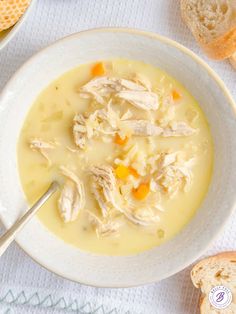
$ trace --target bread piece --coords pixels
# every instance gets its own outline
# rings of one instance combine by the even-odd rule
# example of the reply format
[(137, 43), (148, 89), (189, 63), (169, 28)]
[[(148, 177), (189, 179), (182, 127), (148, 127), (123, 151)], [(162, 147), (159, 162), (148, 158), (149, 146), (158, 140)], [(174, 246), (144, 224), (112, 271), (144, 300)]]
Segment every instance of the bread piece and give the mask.
[[(200, 310), (201, 314), (236, 314), (236, 251), (232, 251), (230, 252), (226, 252), (204, 259), (194, 266), (191, 272), (191, 278), (193, 283), (195, 287), (200, 288), (202, 293), (200, 300)], [(233, 295), (233, 299), (231, 304), (227, 308), (219, 310), (213, 307), (210, 303), (208, 297), (212, 287), (222, 285), (230, 289)]]
[(235, 69), (236, 69), (236, 51), (229, 59), (230, 62)]
[(31, 0), (0, 0), (0, 32), (9, 28), (15, 24), (20, 18), (24, 13), (29, 5)]
[(181, 13), (183, 19), (200, 45), (209, 57), (217, 60), (221, 60), (230, 57), (236, 50), (236, 0), (181, 0)]

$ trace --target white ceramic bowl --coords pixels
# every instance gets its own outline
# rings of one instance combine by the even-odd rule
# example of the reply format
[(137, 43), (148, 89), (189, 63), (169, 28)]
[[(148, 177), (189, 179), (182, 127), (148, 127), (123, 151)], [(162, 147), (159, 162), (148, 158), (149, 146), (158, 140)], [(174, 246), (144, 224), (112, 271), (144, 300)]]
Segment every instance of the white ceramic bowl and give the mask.
[(13, 77), (3, 91), (0, 98), (0, 217), (5, 226), (9, 227), (19, 216), (27, 206), (20, 184), (17, 167), (16, 148), (18, 136), (27, 112), (38, 94), (53, 80), (68, 70), (81, 64), (104, 58), (121, 57), (141, 60), (161, 68), (184, 84), (200, 104), (206, 115), (210, 124), (215, 146), (215, 162), (213, 178), (209, 191), (201, 207), (190, 223), (184, 228), (180, 234), (165, 244), (161, 246), (137, 255), (120, 257), (102, 256), (86, 253), (65, 243), (47, 230), (36, 217), (26, 226), (17, 239), (17, 243), (36, 261), (48, 269), (66, 278), (90, 285), (108, 287), (120, 287), (133, 286), (161, 280), (181, 270), (199, 257), (220, 231), (232, 212), (236, 198), (235, 188), (236, 184), (236, 136), (235, 105), (229, 93), (220, 79), (202, 60), (189, 50), (173, 41), (157, 35), (133, 30), (113, 29), (100, 29), (75, 34), (59, 41), (40, 52), (28, 61)]
[(17, 23), (13, 26), (7, 30), (0, 32), (0, 50), (4, 48), (7, 44), (16, 34), (22, 26), (31, 10), (36, 0), (31, 0), (31, 2), (29, 6), (25, 12), (21, 17)]

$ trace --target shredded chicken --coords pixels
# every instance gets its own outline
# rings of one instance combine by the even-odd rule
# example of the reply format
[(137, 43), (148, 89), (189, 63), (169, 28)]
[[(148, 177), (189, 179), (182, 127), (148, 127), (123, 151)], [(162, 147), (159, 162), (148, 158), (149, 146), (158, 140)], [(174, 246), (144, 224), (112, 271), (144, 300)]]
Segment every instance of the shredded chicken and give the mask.
[(166, 127), (163, 131), (162, 136), (165, 137), (174, 137), (185, 136), (189, 136), (194, 134), (198, 131), (197, 130), (192, 128), (184, 122), (172, 122), (172, 124), (168, 127)]
[(167, 167), (172, 164), (176, 162), (177, 158), (177, 152), (173, 152), (175, 153), (164, 153), (160, 155), (160, 168), (164, 168)]
[(98, 237), (104, 237), (114, 235), (112, 236), (116, 235), (115, 236), (119, 234), (119, 229), (121, 225), (118, 221), (103, 221), (90, 211), (87, 211), (90, 223), (96, 228), (96, 232)]
[(52, 142), (48, 142), (35, 138), (37, 139), (33, 139), (30, 143), (30, 148), (41, 153), (43, 157), (47, 160), (48, 164), (51, 165), (51, 161), (48, 155), (48, 150), (53, 149), (55, 148), (56, 144)]
[(125, 211), (124, 214), (128, 220), (129, 220), (135, 224), (141, 225), (144, 226), (148, 226), (154, 224), (156, 224), (160, 220), (159, 216), (151, 214), (146, 210), (145, 211), (141, 211), (138, 213), (129, 211)]
[(170, 137), (187, 136), (196, 133), (196, 129), (193, 129), (184, 122), (177, 122), (165, 127), (162, 127), (155, 123), (151, 122), (148, 120), (142, 120), (130, 119), (132, 116), (132, 112), (128, 109), (122, 116), (119, 111), (113, 109), (111, 101), (109, 101), (106, 108), (102, 109), (96, 110), (86, 118), (83, 114), (79, 114), (74, 117), (73, 133), (75, 144), (80, 148), (84, 150), (87, 140), (95, 136), (96, 137), (102, 134), (104, 142), (110, 142), (105, 136), (113, 135), (118, 132), (121, 138), (132, 135), (137, 136), (151, 137), (156, 136)]
[(129, 80), (113, 77), (112, 77), (105, 76), (93, 79), (83, 86), (82, 85), (80, 96), (86, 98), (91, 95), (98, 103), (102, 104), (106, 103), (104, 98), (112, 95), (113, 94), (122, 90), (145, 90), (145, 88), (144, 87)]
[(99, 182), (93, 182), (91, 188), (93, 194), (101, 210), (102, 214), (103, 217), (107, 217), (111, 208), (110, 203), (105, 199), (103, 189), (98, 183)]
[(146, 200), (140, 201), (136, 201), (131, 195), (133, 187), (133, 185), (128, 183), (126, 185), (122, 186), (121, 191), (123, 197), (125, 201), (124, 209), (125, 208), (129, 209), (124, 211), (128, 214), (128, 218), (132, 220), (136, 219), (136, 225), (137, 223), (144, 226), (146, 226), (151, 225), (156, 223), (160, 220), (159, 213), (165, 210), (160, 206), (160, 201), (161, 197), (159, 191), (153, 191), (156, 193), (150, 193)]
[[(115, 211), (134, 224), (145, 226), (154, 226), (159, 220), (159, 212), (163, 210), (160, 206), (160, 193), (167, 193), (170, 197), (181, 190), (185, 191), (191, 186), (192, 176), (190, 163), (180, 158), (178, 152), (156, 154), (149, 157), (147, 152), (140, 152), (137, 145), (133, 145), (122, 157), (122, 159), (117, 158), (114, 162), (136, 170), (140, 177), (129, 176), (127, 184), (119, 188), (111, 165), (93, 166), (90, 170), (92, 179), (91, 186), (93, 194), (101, 211), (102, 220), (93, 213), (89, 213), (91, 223), (95, 226), (98, 236), (106, 236), (112, 234), (116, 234), (119, 228), (119, 224), (111, 220), (111, 212)], [(135, 75), (132, 80), (106, 76), (95, 78), (91, 80), (80, 89), (80, 97), (93, 97), (97, 103), (104, 105), (103, 109), (98, 109), (88, 116), (81, 114), (75, 115), (73, 129), (74, 141), (78, 147), (84, 149), (88, 140), (98, 136), (106, 143), (111, 139), (110, 135), (118, 133), (122, 139), (130, 135), (152, 138), (157, 136), (168, 137), (190, 136), (198, 132), (185, 122), (174, 122), (175, 108), (171, 102), (161, 98), (163, 95), (153, 92), (151, 84), (147, 78), (140, 75)], [(150, 194), (145, 201), (137, 202), (132, 196), (132, 189), (139, 186), (142, 177), (153, 175), (150, 181)], [(133, 112), (129, 109), (121, 113), (115, 104), (118, 99), (146, 112), (142, 119), (133, 119)], [(161, 106), (157, 122), (151, 115), (150, 110), (158, 110), (161, 101)]]
[(152, 123), (147, 120), (126, 120), (119, 123), (119, 127), (122, 132), (123, 133), (128, 135), (143, 136), (157, 136), (170, 137), (189, 136), (194, 134), (197, 130), (192, 128), (189, 126), (184, 122), (172, 123), (172, 125), (164, 128), (159, 126), (156, 124)]
[(88, 118), (81, 114), (75, 115), (73, 122), (73, 134), (75, 143), (79, 148), (84, 149), (86, 145), (86, 141), (91, 138), (100, 134), (107, 135), (114, 135), (116, 132), (116, 130), (113, 130), (112, 126), (115, 128), (118, 117), (115, 114), (108, 105), (108, 110), (103, 109), (94, 111)]
[(58, 205), (61, 216), (65, 223), (72, 221), (73, 221), (77, 218), (79, 211), (79, 205), (80, 201), (75, 184), (71, 181), (68, 180), (64, 185), (62, 192), (58, 201)]
[(95, 78), (90, 81), (81, 88), (82, 91), (86, 92), (91, 89), (98, 90), (98, 91), (102, 90), (104, 95), (106, 95), (106, 91), (104, 88), (108, 88), (107, 93), (111, 93), (111, 91), (115, 92), (119, 92), (123, 89), (138, 90), (145, 90), (145, 88), (135, 83), (130, 80), (114, 77), (103, 76), (101, 77)]
[(95, 182), (99, 182), (98, 183), (102, 188), (107, 189), (112, 191), (114, 190), (116, 185), (116, 181), (114, 176), (112, 167), (108, 166), (104, 165), (106, 166), (94, 166), (91, 168), (91, 172), (93, 176)]
[(80, 179), (73, 172), (68, 169), (64, 167), (61, 167), (62, 174), (68, 179), (65, 183), (59, 199), (58, 201), (58, 205), (61, 217), (62, 217), (65, 223), (70, 222), (76, 220), (80, 211), (84, 208), (85, 204), (85, 195), (84, 186)]
[(126, 90), (140, 91), (145, 90), (145, 87), (130, 80), (124, 79), (118, 79), (119, 84), (120, 82), (121, 88), (120, 90), (123, 90), (128, 89)]
[(118, 209), (128, 220), (136, 225), (140, 225), (146, 227), (157, 223), (160, 219), (158, 215), (153, 213), (151, 209), (145, 208), (144, 208), (141, 210), (133, 210), (130, 208), (125, 208), (124, 206), (124, 209)]
[(137, 72), (134, 76), (133, 80), (138, 84), (141, 84), (147, 91), (151, 91), (152, 87), (151, 83), (145, 76), (138, 73)]
[(157, 185), (161, 187), (162, 191), (166, 193), (172, 198), (178, 191), (182, 190), (186, 192), (191, 186), (192, 178), (191, 166), (193, 165), (193, 161), (191, 160), (186, 161), (178, 158), (178, 153), (162, 154), (161, 155), (158, 161), (156, 181)]
[(147, 110), (157, 110), (159, 106), (157, 94), (153, 93), (153, 92), (133, 90), (125, 90), (127, 91), (122, 91), (116, 94), (116, 96), (122, 99), (127, 101), (134, 106), (140, 109)]
[(120, 129), (126, 132), (126, 133), (130, 133), (137, 136), (158, 136), (162, 134), (163, 133), (163, 129), (160, 127), (152, 123), (147, 120), (125, 120), (120, 123)]
[(105, 97), (110, 97), (113, 95), (127, 101), (136, 107), (140, 109), (149, 110), (157, 110), (159, 106), (158, 99), (157, 95), (150, 91), (150, 86), (144, 78), (140, 78), (134, 82), (130, 80), (112, 77), (104, 76), (102, 77), (93, 79), (86, 84), (81, 88), (81, 97), (88, 97), (90, 94), (99, 104), (105, 104)]
[(73, 120), (73, 134), (75, 143), (79, 148), (83, 149), (85, 148), (86, 140), (86, 132), (87, 132), (85, 124), (85, 119), (83, 115), (81, 114), (79, 114), (75, 116)]
[(114, 199), (114, 195), (113, 195), (116, 189), (116, 182), (112, 167), (108, 166), (93, 166), (90, 171), (91, 171), (92, 176), (93, 180), (92, 185), (92, 189), (94, 196), (98, 203), (101, 209), (103, 217), (107, 217), (111, 208), (113, 207), (115, 202)]
[(95, 183), (97, 183), (95, 197), (99, 204), (101, 208), (103, 217), (105, 218), (108, 217), (109, 210), (107, 206), (112, 206), (111, 208), (116, 210), (121, 213), (130, 221), (135, 224), (146, 226), (151, 225), (159, 221), (159, 217), (156, 215), (143, 215), (139, 212), (134, 211), (132, 208), (127, 208), (124, 204), (121, 204), (118, 196), (118, 192), (116, 186), (115, 178), (111, 167), (107, 166), (94, 166), (91, 170)]
[(40, 139), (35, 139), (30, 142), (30, 147), (34, 149), (40, 149), (38, 150), (45, 149), (50, 149), (55, 148), (55, 143), (51, 142), (47, 142)]

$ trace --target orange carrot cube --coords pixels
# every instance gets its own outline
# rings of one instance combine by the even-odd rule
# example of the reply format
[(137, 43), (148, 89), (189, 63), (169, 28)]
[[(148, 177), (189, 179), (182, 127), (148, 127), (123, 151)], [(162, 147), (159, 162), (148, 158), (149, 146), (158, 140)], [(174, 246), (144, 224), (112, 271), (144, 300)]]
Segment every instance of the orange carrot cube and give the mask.
[(93, 66), (91, 70), (91, 74), (94, 76), (101, 76), (105, 74), (105, 68), (103, 63), (101, 62), (96, 63), (94, 66)]

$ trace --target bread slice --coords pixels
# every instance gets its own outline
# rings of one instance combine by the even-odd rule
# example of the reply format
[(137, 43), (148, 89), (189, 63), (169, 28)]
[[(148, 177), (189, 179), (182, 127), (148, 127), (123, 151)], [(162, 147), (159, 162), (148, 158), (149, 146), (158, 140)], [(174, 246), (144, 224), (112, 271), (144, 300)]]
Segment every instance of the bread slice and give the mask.
[[(236, 314), (236, 251), (229, 251), (231, 252), (226, 252), (204, 259), (194, 266), (191, 272), (191, 278), (193, 283), (195, 287), (200, 288), (202, 293), (200, 300), (200, 310), (201, 314)], [(208, 297), (209, 297), (209, 293), (213, 287), (222, 285), (230, 289), (233, 295), (232, 303), (226, 308), (220, 310), (213, 307), (210, 303)]]
[(29, 5), (31, 0), (0, 0), (0, 31), (6, 30), (7, 29), (14, 25), (20, 18), (24, 13)]
[(221, 60), (230, 57), (236, 50), (236, 0), (181, 0), (181, 13), (183, 19), (200, 45), (209, 57), (217, 60)]
[(230, 62), (235, 69), (236, 69), (236, 51), (229, 59)]

